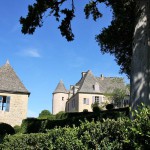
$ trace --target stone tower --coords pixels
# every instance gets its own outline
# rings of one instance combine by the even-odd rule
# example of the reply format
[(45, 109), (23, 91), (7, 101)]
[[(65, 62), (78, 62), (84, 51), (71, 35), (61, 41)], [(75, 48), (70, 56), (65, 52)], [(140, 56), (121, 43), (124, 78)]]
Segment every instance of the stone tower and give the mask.
[(139, 104), (142, 102), (147, 105), (150, 105), (150, 1), (148, 0), (139, 0), (138, 2), (137, 0), (137, 5), (136, 12), (138, 13), (137, 16), (136, 24), (135, 29), (133, 43), (133, 53), (131, 79), (131, 107), (134, 109), (136, 109), (138, 104)]
[(10, 65), (8, 60), (6, 63), (6, 64), (1, 67), (0, 68), (0, 122), (3, 122), (9, 124), (13, 126), (17, 125), (21, 125), (23, 118), (24, 120), (27, 116), (28, 100), (30, 93), (25, 87), (19, 78), (16, 74), (12, 67)]
[(54, 115), (61, 111), (65, 111), (66, 105), (66, 103), (68, 99), (68, 93), (62, 81), (60, 81), (57, 86), (54, 92), (53, 93), (53, 97), (52, 101), (53, 103), (52, 110), (52, 114), (54, 114)]

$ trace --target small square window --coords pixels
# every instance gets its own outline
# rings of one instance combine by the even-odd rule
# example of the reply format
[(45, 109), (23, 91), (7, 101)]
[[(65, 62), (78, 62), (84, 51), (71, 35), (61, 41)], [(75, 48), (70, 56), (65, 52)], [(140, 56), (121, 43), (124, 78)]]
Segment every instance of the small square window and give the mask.
[(83, 104), (86, 104), (86, 98), (83, 99)]
[(83, 98), (83, 104), (85, 104), (89, 105), (89, 99), (87, 98)]
[(10, 99), (10, 97), (4, 96), (0, 96), (0, 110), (7, 111), (9, 111)]

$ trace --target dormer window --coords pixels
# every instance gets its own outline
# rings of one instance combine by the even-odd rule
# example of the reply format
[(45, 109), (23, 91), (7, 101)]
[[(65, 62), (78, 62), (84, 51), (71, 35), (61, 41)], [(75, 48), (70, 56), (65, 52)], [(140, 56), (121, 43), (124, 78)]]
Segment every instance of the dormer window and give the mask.
[(93, 90), (95, 91), (99, 91), (100, 89), (99, 88), (99, 84), (96, 82), (93, 86)]

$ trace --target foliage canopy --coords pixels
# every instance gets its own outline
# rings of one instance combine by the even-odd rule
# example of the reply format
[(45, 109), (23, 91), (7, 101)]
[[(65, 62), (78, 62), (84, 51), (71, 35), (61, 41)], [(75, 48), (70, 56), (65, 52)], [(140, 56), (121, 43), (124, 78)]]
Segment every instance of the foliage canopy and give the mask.
[(126, 90), (125, 89), (121, 89), (117, 88), (116, 90), (115, 88), (112, 94), (112, 99), (115, 105), (119, 107), (120, 107), (121, 103), (122, 103), (126, 96)]
[(48, 119), (53, 117), (51, 116), (53, 116), (49, 110), (42, 110), (41, 113), (40, 113), (38, 118), (41, 119)]
[(17, 134), (13, 136), (6, 136), (0, 146), (1, 149), (41, 149), (60, 150), (64, 149), (65, 150), (72, 150), (76, 149), (83, 150), (91, 149), (116, 150), (124, 150), (128, 149), (141, 150), (145, 150), (149, 149), (150, 145), (150, 118), (149, 120), (150, 114), (150, 108), (143, 106), (145, 107), (140, 107), (138, 111), (134, 111), (133, 116), (134, 114), (135, 120), (128, 119), (130, 118), (121, 117), (116, 120), (112, 119), (104, 119), (102, 122), (98, 121), (90, 121), (92, 122), (87, 121), (81, 122), (80, 126), (71, 128), (72, 127), (56, 128), (50, 130), (45, 133), (27, 134)]
[[(111, 20), (111, 25), (107, 28), (103, 28), (102, 32), (96, 35), (95, 39), (100, 47), (101, 52), (104, 53), (110, 53), (110, 54), (115, 56), (116, 61), (120, 67), (120, 72), (123, 73), (123, 72), (130, 76), (131, 65), (132, 49), (132, 41), (134, 30), (135, 24), (134, 26), (136, 16), (134, 11), (135, 9), (136, 0), (88, 0), (86, 6), (85, 4), (84, 12), (87, 20), (91, 14), (92, 16), (94, 21), (96, 21), (103, 15), (99, 9), (99, 4), (102, 3), (106, 4), (107, 7), (111, 7), (113, 15), (112, 22)], [(74, 0), (68, 1), (70, 0), (36, 0), (36, 1), (33, 5), (29, 5), (28, 8), (28, 14), (25, 18), (23, 17), (20, 18), (20, 22), (22, 25), (22, 33), (27, 34), (33, 34), (36, 28), (38, 27), (42, 27), (44, 20), (43, 22), (45, 12), (49, 12), (48, 13), (49, 16), (53, 16), (57, 19), (55, 20), (61, 23), (60, 24), (58, 28), (60, 31), (62, 36), (63, 36), (69, 41), (75, 40), (74, 39), (74, 35), (72, 29), (71, 22), (75, 16), (75, 5)], [(71, 7), (63, 7), (67, 1), (71, 3)]]

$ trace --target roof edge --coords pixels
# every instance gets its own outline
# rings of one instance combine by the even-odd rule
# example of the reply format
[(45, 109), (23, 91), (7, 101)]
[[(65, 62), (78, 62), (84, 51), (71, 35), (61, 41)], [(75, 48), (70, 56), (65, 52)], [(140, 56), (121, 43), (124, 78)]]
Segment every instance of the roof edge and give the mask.
[(70, 92), (54, 92), (51, 94), (61, 93), (68, 94)]
[(25, 92), (13, 91), (1, 90), (0, 89), (0, 93), (4, 93), (17, 94), (27, 94), (29, 97), (31, 93), (29, 92)]

